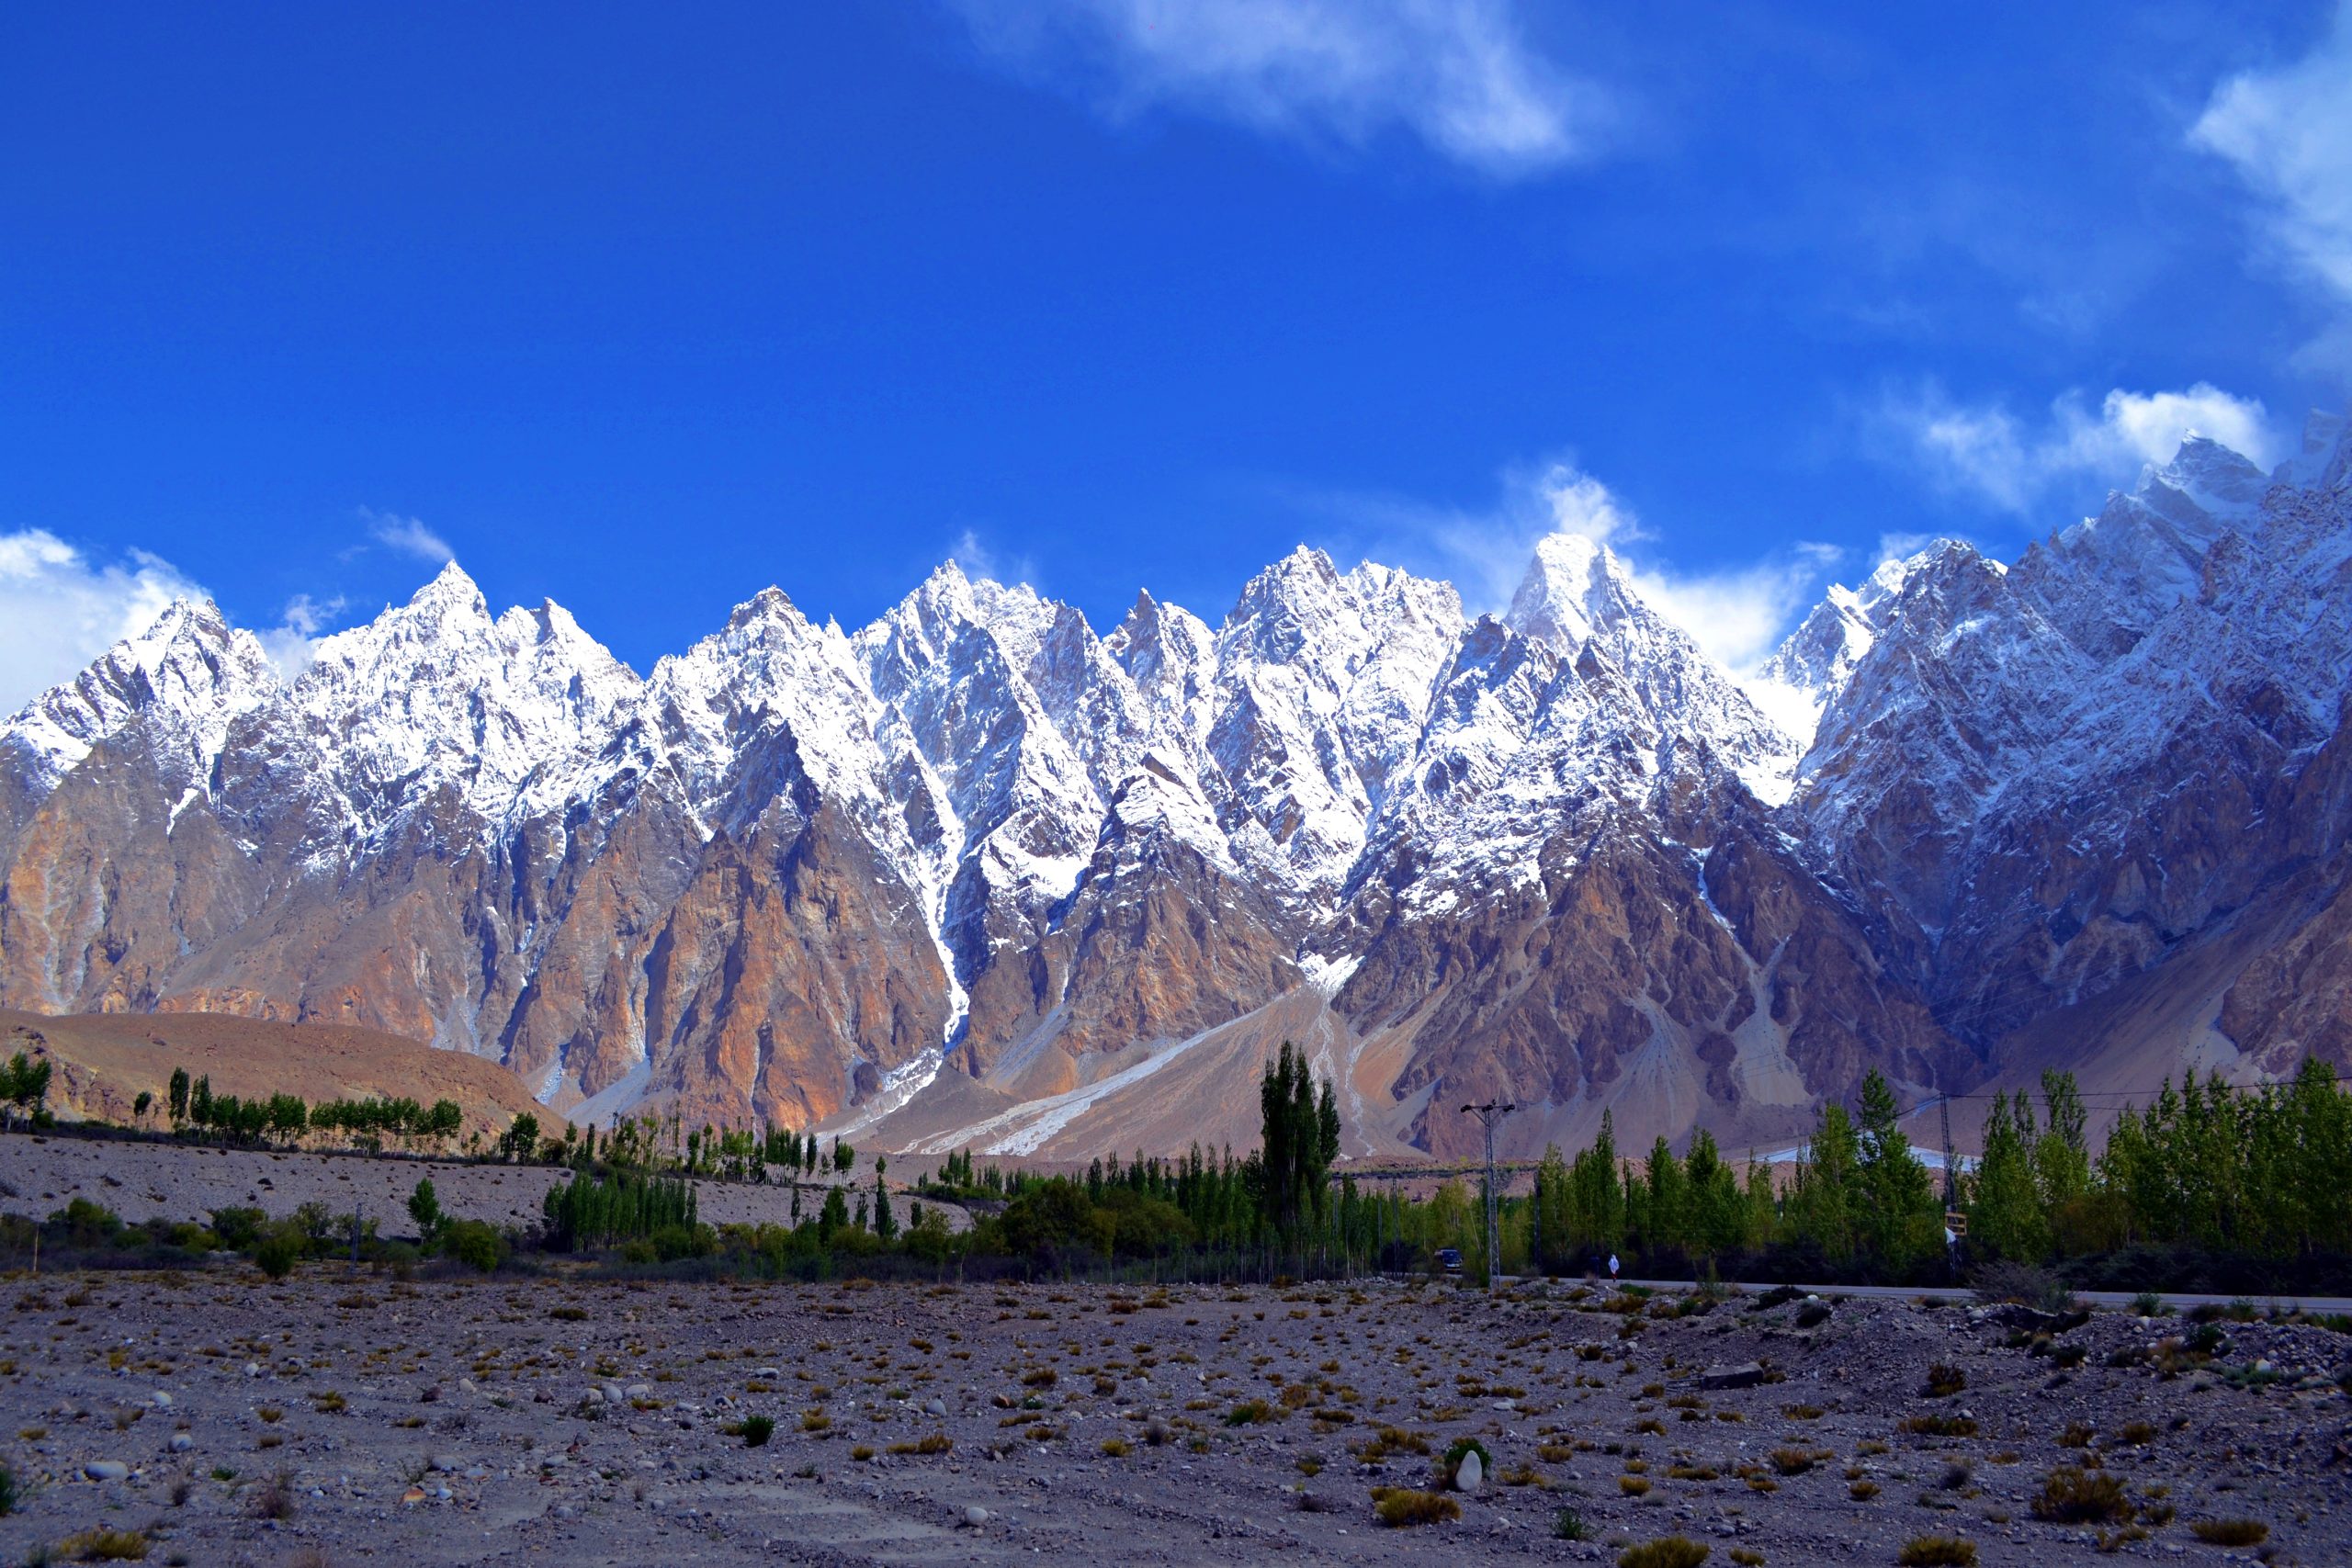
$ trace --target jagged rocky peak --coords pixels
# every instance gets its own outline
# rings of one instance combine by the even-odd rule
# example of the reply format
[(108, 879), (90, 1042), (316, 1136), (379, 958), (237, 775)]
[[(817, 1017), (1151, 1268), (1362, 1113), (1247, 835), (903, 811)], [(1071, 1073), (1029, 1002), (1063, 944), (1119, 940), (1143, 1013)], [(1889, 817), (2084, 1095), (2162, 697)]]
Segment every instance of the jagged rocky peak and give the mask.
[(278, 679), (260, 641), (251, 632), (232, 628), (210, 599), (173, 601), (148, 626), (113, 647), (71, 681), (40, 694), (14, 716), (3, 731), (22, 772), (19, 784), (42, 792), (52, 787), (96, 746), (145, 715), (180, 743), (191, 772), (199, 778), (218, 751), (231, 719), (279, 694)]
[(1819, 727), (1819, 718), (1890, 624), (1905, 586), (1912, 576), (1948, 547), (1966, 548), (1956, 541), (1939, 539), (1906, 558), (1890, 558), (1879, 563), (1859, 587), (1832, 583), (1820, 602), (1759, 668), (1749, 688), (1780, 725), (1809, 746)]
[(1104, 640), (1104, 648), (1156, 708), (1180, 720), (1182, 729), (1195, 737), (1204, 730), (1216, 657), (1214, 633), (1199, 617), (1179, 606), (1160, 603), (1147, 591), (1139, 590), (1136, 600), (1122, 621)]
[(877, 795), (881, 762), (872, 737), (879, 708), (848, 638), (831, 622), (818, 627), (778, 589), (772, 586), (734, 608), (724, 626), (681, 654), (662, 658), (647, 682), (643, 712), (698, 809), (712, 805), (743, 749), (779, 726), (791, 729), (801, 764), (821, 789), (858, 795)]
[(2312, 411), (2307, 415), (2297, 451), (2282, 462), (2273, 475), (2275, 481), (2301, 487), (2332, 490), (2352, 484), (2352, 412)]
[(2016, 566), (2019, 584), (2038, 596), (2048, 617), (2086, 651), (2104, 660), (2133, 647), (2168, 608), (2198, 592), (2207, 554), (2224, 535), (2249, 533), (2256, 528), (2271, 479), (2245, 457), (2209, 439), (2191, 434), (2170, 463), (2144, 470), (2134, 489), (2111, 493), (2099, 513), (2056, 532), (2024, 553)]
[(1505, 620), (1516, 631), (1558, 650), (1569, 664), (1593, 672), (1613, 693), (1628, 696), (1662, 748), (1660, 762), (1694, 750), (1736, 773), (1759, 798), (1775, 803), (1787, 798), (1803, 746), (1684, 631), (1643, 599), (1625, 563), (1602, 543), (1573, 533), (1555, 533), (1540, 540)]
[(469, 810), (486, 820), (501, 819), (525, 804), (525, 782), (544, 770), (558, 772), (605, 746), (640, 688), (636, 675), (555, 604), (492, 618), (479, 586), (453, 560), (409, 601), (368, 623), (319, 640), (310, 666), (290, 690), (300, 720), (349, 800), (356, 827), (368, 833), (443, 784), (455, 787)]
[(1637, 600), (1622, 562), (1604, 544), (1577, 533), (1554, 533), (1538, 541), (1527, 570), (1504, 618), (1512, 628), (1572, 656), (1590, 641), (1598, 629), (1624, 618)]

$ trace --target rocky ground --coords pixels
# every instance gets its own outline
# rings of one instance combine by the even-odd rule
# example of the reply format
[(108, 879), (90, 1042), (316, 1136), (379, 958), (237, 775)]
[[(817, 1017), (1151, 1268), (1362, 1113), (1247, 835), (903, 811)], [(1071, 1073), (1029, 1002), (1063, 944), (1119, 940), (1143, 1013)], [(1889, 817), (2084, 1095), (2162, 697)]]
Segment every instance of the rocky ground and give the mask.
[[(2352, 1547), (2346, 1397), (2335, 1385), (2352, 1340), (2318, 1325), (2256, 1323), (2200, 1325), (2105, 1312), (2075, 1325), (1960, 1304), (1735, 1297), (1689, 1315), (1673, 1297), (1636, 1303), (1559, 1283), (1505, 1295), (1384, 1281), (1290, 1290), (835, 1283), (804, 1286), (599, 1280), (580, 1272), (414, 1280), (315, 1265), (281, 1287), (231, 1265), (186, 1274), (18, 1276), (1, 1288), (0, 1398), (17, 1506), (0, 1524), (0, 1562), (106, 1547), (81, 1531), (136, 1532), (150, 1562), (202, 1563), (736, 1562), (1221, 1562), (1529, 1558), (1613, 1562), (1627, 1545), (1681, 1534), (1723, 1563), (1893, 1562), (1916, 1537), (1964, 1538), (1984, 1564), (2240, 1555), (2196, 1531), (2229, 1520), (2275, 1562), (2342, 1562)], [(1449, 1445), (1474, 1436), (1493, 1461), (1476, 1489), (1442, 1492), (1460, 1517), (1398, 1529), (1375, 1519), (1374, 1489), (1430, 1490)], [(2071, 1466), (2098, 1518), (2039, 1518), (2036, 1495)], [(764, 1444), (749, 1443), (748, 1417), (774, 1422)]]
[[(452, 1217), (526, 1228), (540, 1222), (547, 1190), (571, 1179), (568, 1168), (229, 1148), (165, 1143), (0, 1134), (0, 1210), (42, 1219), (77, 1197), (101, 1204), (132, 1224), (154, 1217), (203, 1223), (214, 1209), (250, 1205), (281, 1216), (310, 1201), (323, 1202), (338, 1218), (359, 1211), (387, 1237), (413, 1238), (415, 1228), (404, 1206), (420, 1178), (433, 1180), (441, 1208)], [(699, 1216), (707, 1224), (791, 1224), (792, 1186), (781, 1180), (766, 1184), (702, 1180), (696, 1182)], [(824, 1201), (824, 1186), (812, 1179), (801, 1184), (802, 1213), (812, 1218)], [(955, 1204), (926, 1204), (944, 1215), (952, 1231), (970, 1228), (969, 1215)], [(872, 1167), (863, 1163), (846, 1180), (851, 1192), (872, 1187)], [(893, 1197), (902, 1224), (910, 1217), (907, 1197)]]

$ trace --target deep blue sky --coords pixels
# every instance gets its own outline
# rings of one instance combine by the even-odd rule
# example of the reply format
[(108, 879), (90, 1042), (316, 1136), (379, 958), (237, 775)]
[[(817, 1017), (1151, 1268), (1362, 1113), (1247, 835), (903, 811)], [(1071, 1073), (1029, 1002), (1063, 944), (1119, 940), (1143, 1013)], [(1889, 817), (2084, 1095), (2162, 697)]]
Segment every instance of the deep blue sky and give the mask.
[[(2228, 78), (2325, 59), (2335, 13), (2325, 6), (1809, 6), (1765, 20), (1746, 6), (1471, 7), (1577, 107), (1576, 148), (1507, 167), (1426, 135), (1406, 83), (1283, 111), (1281, 81), (1156, 94), (1115, 40), (1128, 0), (1069, 0), (1085, 16), (1028, 49), (998, 30), (988, 6), (106, 6), (20, 3), (0, 9), (0, 536), (42, 529), (95, 572), (149, 550), (259, 627), (299, 593), (365, 615), (429, 575), (429, 562), (370, 540), (384, 518), (413, 519), (447, 542), (498, 604), (554, 596), (641, 670), (772, 581), (814, 615), (870, 618), (967, 536), (1107, 629), (1142, 583), (1216, 619), (1246, 575), (1303, 538), (1443, 570), (1485, 520), (1515, 549), (1509, 480), (1569, 458), (1641, 518), (1638, 559), (1684, 581), (1751, 570), (1806, 541), (1838, 546), (1850, 579), (1889, 535), (1962, 531), (2007, 555), (2136, 468), (2052, 411), (2072, 393), (2094, 437), (2102, 397), (2211, 385), (2287, 433), (2312, 402), (2342, 402), (2345, 299), (2264, 190), (2259, 165), (2195, 142), (2191, 130)], [(1919, 442), (1924, 419), (2008, 417), (2025, 474), (1984, 482)]]

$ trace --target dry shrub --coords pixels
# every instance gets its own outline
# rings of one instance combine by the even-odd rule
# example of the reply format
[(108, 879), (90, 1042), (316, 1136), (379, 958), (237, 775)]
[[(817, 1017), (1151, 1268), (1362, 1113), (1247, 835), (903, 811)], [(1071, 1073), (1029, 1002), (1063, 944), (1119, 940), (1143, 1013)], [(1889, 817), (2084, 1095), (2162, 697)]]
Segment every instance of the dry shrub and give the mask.
[(1412, 1489), (1379, 1488), (1374, 1494), (1375, 1515), (1381, 1524), (1389, 1528), (1404, 1528), (1460, 1519), (1461, 1507), (1453, 1498), (1443, 1494)]
[(2125, 1496), (2121, 1483), (2111, 1475), (2076, 1466), (2059, 1466), (2051, 1471), (2030, 1502), (2030, 1510), (2036, 1518), (2061, 1523), (2121, 1523), (2129, 1521), (2133, 1510)]
[(1618, 1559), (1619, 1568), (1698, 1568), (1710, 1554), (1711, 1548), (1678, 1535), (1652, 1540), (1626, 1549)]
[(1908, 1541), (1897, 1556), (1897, 1562), (1905, 1568), (1973, 1568), (1978, 1560), (1975, 1543), (1963, 1538), (1924, 1535)]
[(295, 1510), (295, 1495), (290, 1472), (282, 1469), (255, 1491), (252, 1503), (252, 1511), (256, 1517), (270, 1520), (284, 1520), (291, 1517)]
[(2211, 1545), (2231, 1548), (2243, 1548), (2259, 1545), (2268, 1539), (2268, 1527), (2261, 1522), (2248, 1519), (2226, 1519), (2222, 1520), (2198, 1520), (2191, 1523), (2190, 1530), (2199, 1540)]

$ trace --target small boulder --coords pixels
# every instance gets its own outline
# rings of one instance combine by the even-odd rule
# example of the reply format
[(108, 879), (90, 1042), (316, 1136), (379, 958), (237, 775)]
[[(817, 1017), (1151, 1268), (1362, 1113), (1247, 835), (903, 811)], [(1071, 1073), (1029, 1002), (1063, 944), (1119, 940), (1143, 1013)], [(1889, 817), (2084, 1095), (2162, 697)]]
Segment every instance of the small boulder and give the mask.
[(1762, 1385), (1766, 1380), (1766, 1371), (1759, 1362), (1752, 1362), (1710, 1369), (1698, 1380), (1698, 1388), (1710, 1391), (1745, 1389)]
[(979, 1505), (975, 1504), (967, 1506), (962, 1512), (963, 1522), (967, 1527), (978, 1529), (986, 1525), (990, 1517), (988, 1510)]
[(1464, 1453), (1459, 1461), (1454, 1475), (1455, 1489), (1467, 1494), (1476, 1494), (1482, 1489), (1484, 1478), (1484, 1465), (1479, 1454), (1475, 1449)]
[(84, 1472), (87, 1479), (96, 1482), (115, 1482), (127, 1480), (130, 1472), (129, 1465), (120, 1461), (94, 1461), (85, 1466)]
[(183, 1453), (190, 1451), (194, 1446), (192, 1435), (187, 1432), (175, 1432), (170, 1438), (167, 1445), (169, 1452)]
[(924, 1408), (926, 1414), (935, 1417), (944, 1417), (948, 1413), (947, 1407), (944, 1400), (934, 1397), (926, 1402)]
[(626, 1397), (630, 1400), (651, 1399), (653, 1391), (649, 1383), (639, 1382), (627, 1386)]

